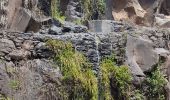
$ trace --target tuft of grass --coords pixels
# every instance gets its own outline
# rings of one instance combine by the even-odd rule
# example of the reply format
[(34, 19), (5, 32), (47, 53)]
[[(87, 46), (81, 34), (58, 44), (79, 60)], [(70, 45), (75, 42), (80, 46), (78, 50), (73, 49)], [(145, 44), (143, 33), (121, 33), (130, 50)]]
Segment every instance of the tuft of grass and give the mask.
[(63, 75), (63, 77), (62, 81), (64, 85), (64, 87), (68, 87), (63, 89), (66, 89), (62, 91), (66, 91), (64, 93), (62, 92), (65, 96), (65, 93), (67, 96), (65, 97), (70, 99), (77, 100), (82, 100), (86, 99), (93, 100), (97, 100), (98, 98), (98, 92), (97, 79), (92, 70), (92, 66), (91, 65), (84, 56), (83, 54), (74, 50), (71, 43), (57, 40), (51, 40), (47, 41), (47, 44), (51, 50), (53, 50), (56, 54), (54, 58), (54, 59), (59, 65), (61, 71)]
[(9, 98), (10, 97), (5, 97), (4, 95), (0, 94), (0, 100), (14, 100)]
[(20, 85), (20, 81), (16, 80), (10, 80), (9, 84), (10, 88), (13, 88), (11, 89), (15, 90), (19, 89)]
[(115, 83), (114, 83), (117, 87), (121, 95), (119, 96), (125, 97), (127, 99), (129, 98), (130, 88), (131, 83), (132, 79), (132, 77), (127, 66), (119, 66), (119, 67), (115, 65), (114, 58), (115, 57), (109, 57), (104, 59), (103, 59), (100, 66), (101, 68), (101, 81), (100, 83), (102, 87), (100, 90), (101, 94), (101, 98), (107, 100), (112, 100), (114, 99), (112, 95), (111, 94), (111, 84), (114, 84), (110, 82), (113, 77)]

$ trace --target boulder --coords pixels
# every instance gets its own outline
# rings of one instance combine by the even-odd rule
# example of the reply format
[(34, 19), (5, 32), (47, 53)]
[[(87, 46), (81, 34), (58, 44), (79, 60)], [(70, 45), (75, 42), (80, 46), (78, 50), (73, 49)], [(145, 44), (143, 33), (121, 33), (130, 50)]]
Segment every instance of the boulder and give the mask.
[(144, 39), (141, 37), (137, 37), (128, 35), (127, 38), (126, 51), (127, 61), (133, 74), (138, 75), (143, 75), (143, 72), (147, 72), (152, 70), (155, 64), (156, 66), (157, 62), (158, 64), (159, 58), (158, 54), (154, 51), (153, 44), (151, 41)]
[(166, 16), (162, 14), (158, 14), (160, 15), (155, 16), (155, 25), (160, 27), (169, 28), (170, 28), (170, 16)]
[(13, 21), (10, 26), (10, 29), (15, 31), (24, 32), (26, 31), (26, 27), (27, 28), (29, 23), (31, 19), (31, 11), (28, 10), (23, 8), (20, 8), (16, 14), (14, 15), (16, 16), (14, 20), (13, 18)]
[(54, 35), (61, 35), (62, 33), (62, 29), (63, 28), (59, 27), (53, 25), (49, 30), (49, 32), (47, 33)]
[[(113, 0), (113, 9), (112, 14), (114, 19), (117, 20), (130, 20), (136, 23), (137, 20), (139, 21), (137, 23), (142, 24), (143, 20), (143, 18), (146, 12), (141, 6), (138, 1), (139, 0)], [(139, 19), (140, 17), (140, 21)]]
[(21, 49), (22, 50), (15, 50), (10, 53), (9, 52), (9, 57), (14, 60), (22, 60), (26, 59), (31, 56), (31, 52)]
[(61, 23), (60, 22), (55, 20), (50, 17), (45, 17), (43, 16), (39, 17), (35, 15), (28, 9), (23, 8), (21, 7), (15, 15), (16, 16), (13, 20), (10, 26), (10, 30), (21, 32), (25, 32), (28, 31), (26, 32), (30, 31), (37, 32), (41, 29), (42, 25), (52, 25), (61, 26)]
[(65, 32), (63, 33), (68, 32), (81, 33), (86, 33), (88, 28), (85, 26), (81, 25), (77, 25), (71, 22), (67, 22), (65, 21), (63, 25), (63, 29), (62, 32)]
[(14, 50), (15, 50), (15, 46), (13, 41), (6, 39), (0, 39), (0, 55), (4, 55), (9, 53)]

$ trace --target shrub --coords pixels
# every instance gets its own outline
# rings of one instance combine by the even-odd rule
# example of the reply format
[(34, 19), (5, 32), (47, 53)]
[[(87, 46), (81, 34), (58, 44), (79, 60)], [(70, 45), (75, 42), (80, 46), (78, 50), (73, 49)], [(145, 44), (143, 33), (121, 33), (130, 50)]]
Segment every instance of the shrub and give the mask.
[(46, 42), (48, 43), (47, 44), (56, 54), (54, 58), (55, 60), (59, 65), (61, 71), (63, 75), (63, 77), (62, 81), (64, 86), (63, 91), (65, 91), (67, 96), (69, 96), (65, 98), (67, 98), (75, 100), (82, 100), (86, 99), (93, 100), (97, 100), (98, 96), (98, 90), (97, 83), (97, 79), (92, 70), (92, 66), (91, 65), (84, 56), (84, 55), (79, 52), (75, 51), (74, 50), (71, 43), (57, 40), (50, 40)]
[(105, 6), (106, 8), (105, 4), (105, 0), (95, 0), (95, 3), (94, 0), (80, 0), (81, 3), (83, 8), (84, 16), (84, 21), (91, 20), (93, 14), (97, 11), (99, 14), (100, 15), (104, 14), (105, 10)]
[(166, 79), (161, 72), (159, 68), (155, 68), (157, 69), (155, 70), (151, 73), (151, 76), (148, 76), (145, 82), (145, 84), (147, 87), (146, 91), (143, 92), (145, 92), (147, 97), (149, 98), (147, 99), (161, 100), (165, 100), (165, 95), (164, 86), (165, 86), (167, 82), (166, 83)]
[(10, 97), (5, 97), (4, 95), (0, 94), (0, 100), (14, 100), (9, 98)]
[(66, 17), (62, 15), (59, 9), (57, 8), (59, 8), (59, 4), (60, 0), (51, 0), (51, 16), (56, 19), (58, 20), (62, 23), (65, 21)]
[(103, 60), (100, 66), (101, 66), (101, 83), (100, 83), (102, 87), (101, 91), (102, 97), (103, 98), (107, 100), (111, 100), (114, 98), (111, 95), (111, 86), (109, 86), (113, 83), (110, 83), (111, 78), (112, 78), (116, 81), (114, 81), (121, 95), (120, 96), (128, 98), (130, 90), (130, 86), (132, 78), (127, 66), (119, 66), (121, 67), (116, 66), (114, 60), (112, 56), (111, 58), (107, 58)]

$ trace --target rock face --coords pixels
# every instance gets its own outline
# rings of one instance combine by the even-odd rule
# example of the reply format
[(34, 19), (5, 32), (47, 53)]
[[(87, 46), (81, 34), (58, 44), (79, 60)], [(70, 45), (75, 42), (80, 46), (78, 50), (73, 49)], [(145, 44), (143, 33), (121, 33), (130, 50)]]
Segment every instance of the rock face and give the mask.
[[(170, 82), (170, 65), (169, 63), (170, 59), (169, 54), (170, 56), (170, 31), (166, 29), (146, 27), (139, 27), (122, 21), (130, 21), (142, 25), (165, 27), (169, 27), (169, 8), (169, 0), (107, 0), (107, 5), (112, 5), (106, 8), (110, 11), (106, 17), (109, 19), (120, 20), (123, 22), (109, 20), (97, 20), (89, 21), (89, 26), (79, 25), (71, 22), (63, 21), (63, 23), (53, 19), (42, 16), (42, 20), (31, 11), (37, 6), (41, 8), (40, 9), (44, 11), (45, 15), (50, 16), (50, 0), (12, 0), (8, 4), (0, 2), (4, 6), (8, 5), (10, 13), (6, 15), (0, 27), (5, 27), (6, 18), (8, 18), (8, 26), (10, 30), (6, 30), (0, 31), (0, 100), (2, 96), (12, 98), (15, 100), (61, 100), (59, 89), (62, 87), (61, 79), (63, 78), (57, 62), (50, 60), (55, 54), (54, 52), (50, 50), (46, 44), (46, 40), (49, 39), (68, 41), (72, 43), (74, 50), (78, 51), (85, 55), (90, 63), (92, 64), (93, 71), (98, 74), (101, 68), (100, 64), (103, 58), (110, 56), (114, 53), (116, 65), (127, 65), (129, 68), (133, 76), (133, 82), (134, 86), (139, 85), (154, 68), (158, 64), (163, 60), (166, 63), (160, 67), (162, 72), (168, 77), (166, 89), (167, 93), (167, 98), (170, 98)], [(82, 15), (80, 2), (76, 0), (62, 0), (59, 7), (67, 16), (67, 20), (73, 21), (81, 19)], [(42, 28), (42, 23), (48, 23), (48, 27)], [(4, 9), (0, 9), (0, 13), (8, 11)], [(0, 18), (3, 19), (1, 14)]]
[(81, 5), (79, 1), (77, 0), (69, 0), (68, 4), (66, 5), (67, 7), (66, 11), (64, 11), (67, 18), (67, 20), (71, 21), (82, 20), (80, 19), (84, 16), (83, 15), (81, 11), (82, 7), (81, 9)]
[[(117, 65), (127, 64), (131, 70), (134, 78), (134, 84), (140, 84), (145, 77), (145, 72), (149, 72), (153, 68), (156, 63), (157, 65), (159, 57), (164, 57), (166, 58), (169, 54), (169, 46), (167, 45), (169, 42), (169, 35), (170, 35), (168, 30), (162, 30), (146, 28), (141, 28), (130, 26), (131, 25), (113, 21), (102, 21), (94, 21), (89, 24), (96, 25), (90, 29), (94, 32), (86, 32), (85, 26), (78, 26), (70, 22), (65, 22), (64, 26), (56, 26), (54, 25), (57, 29), (50, 28), (36, 33), (25, 33), (5, 31), (0, 33), (0, 56), (2, 61), (0, 69), (0, 93), (6, 97), (12, 97), (18, 100), (35, 100), (40, 99), (44, 100), (51, 99), (53, 100), (58, 99), (59, 94), (57, 89), (59, 89), (60, 83), (61, 73), (56, 64), (48, 59), (55, 54), (50, 50), (48, 49), (45, 43), (46, 39), (54, 39), (66, 41), (70, 41), (73, 45), (76, 50), (82, 52), (88, 59), (93, 66), (93, 70), (97, 73), (100, 69), (99, 65), (102, 58), (109, 56), (114, 52)], [(108, 26), (107, 33), (104, 28), (98, 27), (99, 26), (109, 24)], [(75, 27), (80, 27), (77, 32)], [(69, 31), (64, 31), (67, 27)], [(137, 32), (139, 34), (133, 34)], [(61, 34), (57, 33), (61, 32)]]
[[(142, 19), (144, 16), (146, 12), (145, 11), (141, 6), (138, 1), (139, 0), (118, 0), (120, 1), (116, 0), (113, 0), (113, 4), (114, 2), (113, 7), (114, 8), (112, 12), (112, 13), (115, 20), (124, 20), (131, 19), (133, 20), (134, 18), (134, 21), (137, 21), (137, 19)], [(143, 22), (136, 22), (140, 24), (141, 23)]]
[[(135, 23), (139, 25), (154, 26), (155, 20), (157, 20), (157, 17), (154, 16), (158, 14), (163, 14), (167, 16), (169, 16), (169, 1), (167, 0), (135, 0), (118, 0), (120, 1), (114, 0), (110, 1), (108, 0), (109, 3), (112, 3), (112, 8), (109, 9), (113, 9), (112, 12), (112, 13), (114, 20), (121, 20), (130, 21)], [(168, 25), (165, 25), (165, 27), (169, 27)], [(159, 24), (158, 24), (158, 26), (163, 26)], [(157, 21), (156, 22), (157, 24)]]
[[(154, 65), (156, 65), (158, 63), (159, 57), (157, 53), (155, 51), (154, 53), (153, 43), (151, 41), (141, 38), (142, 37), (137, 38), (130, 36), (128, 36), (127, 39), (127, 46), (126, 51), (128, 62), (128, 63), (133, 65), (129, 65), (133, 68), (131, 68), (132, 72), (133, 72), (138, 75), (135, 71), (138, 71), (142, 70), (142, 72), (144, 72), (151, 71)], [(139, 74), (140, 75), (141, 74), (142, 77), (142, 73), (140, 73)], [(135, 69), (136, 67), (138, 70)], [(134, 72), (133, 70), (134, 70), (135, 70)]]

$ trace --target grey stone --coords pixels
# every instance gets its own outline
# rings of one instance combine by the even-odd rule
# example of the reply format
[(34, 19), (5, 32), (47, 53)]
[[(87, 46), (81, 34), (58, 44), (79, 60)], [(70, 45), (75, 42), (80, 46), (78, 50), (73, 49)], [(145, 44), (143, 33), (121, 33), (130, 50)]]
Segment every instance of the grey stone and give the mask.
[(165, 48), (155, 48), (155, 50), (154, 51), (160, 56), (167, 58), (170, 53), (169, 51), (164, 49)]
[(15, 49), (15, 45), (14, 45), (13, 41), (6, 39), (0, 39), (0, 53), (3, 54), (3, 53), (7, 54), (11, 52), (11, 51)]
[(154, 51), (153, 44), (151, 41), (144, 39), (140, 37), (136, 37), (128, 35), (127, 39), (126, 50), (126, 54), (128, 63), (130, 67), (130, 68), (135, 75), (144, 75), (143, 72), (147, 72), (152, 70), (153, 66), (158, 63), (159, 58), (158, 53), (157, 55)]
[(16, 18), (13, 22), (10, 27), (11, 30), (13, 30), (21, 32), (25, 32), (27, 27), (28, 27), (28, 25), (31, 19), (31, 12), (30, 11), (23, 8), (20, 8), (18, 12), (17, 14), (16, 12), (16, 16), (18, 16), (14, 18)]
[(87, 27), (82, 25), (77, 25), (73, 23), (69, 22), (65, 22), (63, 26), (63, 28), (62, 32), (68, 32), (81, 33), (82, 32), (83, 33), (87, 32)]
[(60, 27), (52, 26), (49, 30), (49, 34), (55, 35), (59, 35), (62, 34), (62, 28)]
[(40, 58), (48, 58), (53, 56), (54, 54), (54, 52), (48, 49), (48, 48), (45, 43), (41, 42), (37, 44), (34, 49), (35, 49), (35, 53), (34, 56)]

